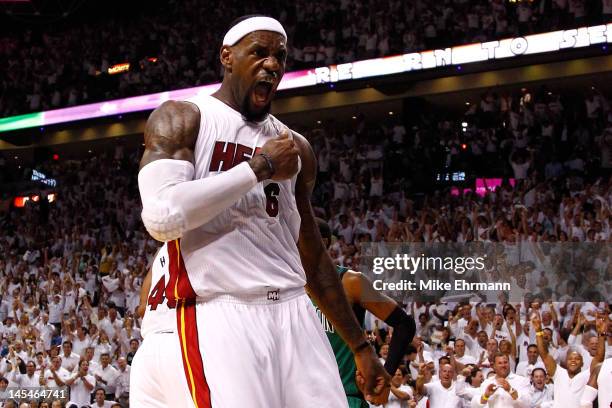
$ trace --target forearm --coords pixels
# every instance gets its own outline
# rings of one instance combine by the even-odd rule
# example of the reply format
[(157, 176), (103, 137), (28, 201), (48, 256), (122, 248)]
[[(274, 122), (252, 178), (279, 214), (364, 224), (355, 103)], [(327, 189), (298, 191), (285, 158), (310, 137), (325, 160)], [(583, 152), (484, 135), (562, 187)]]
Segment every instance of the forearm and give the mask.
[(83, 382), (85, 386), (86, 389), (90, 391), (92, 391), (94, 388), (94, 386), (90, 383), (84, 378), (83, 377)]
[(309, 293), (320, 309), (330, 321), (343, 339), (353, 351), (366, 341), (363, 331), (349, 305), (334, 265), (322, 244), (318, 245), (319, 240), (305, 238), (300, 240), (300, 254), (307, 278), (307, 286)]
[(54, 380), (58, 386), (62, 386), (66, 385), (64, 383), (57, 374), (56, 372), (52, 372), (54, 379)]
[(212, 177), (201, 179), (192, 180), (194, 175), (194, 167), (189, 161), (164, 159), (155, 161), (143, 167), (138, 176), (139, 188), (143, 205), (142, 217), (144, 225), (154, 239), (165, 241), (180, 238), (184, 232), (198, 227), (208, 222), (237, 201), (253, 188), (258, 182), (257, 176), (248, 163), (242, 163), (229, 170)]
[(420, 374), (417, 376), (415, 387), (415, 388), (418, 394), (423, 395), (425, 395), (426, 394), (424, 384), (425, 386), (426, 381), (424, 376)]
[(544, 346), (544, 341), (541, 335), (536, 335), (536, 343), (539, 355), (544, 363), (546, 370), (551, 378), (556, 370), (556, 363), (549, 353), (545, 345)]
[(408, 393), (404, 392), (393, 386), (391, 386), (390, 390), (398, 399), (404, 401), (410, 399), (410, 395)]
[(390, 375), (394, 375), (400, 363), (412, 341), (416, 331), (416, 325), (414, 319), (406, 314), (401, 308), (397, 307), (385, 321), (385, 322), (394, 328), (389, 350), (388, 356), (385, 362), (385, 369)]
[(594, 367), (595, 365), (604, 361), (606, 349), (606, 342), (605, 344), (606, 337), (602, 335), (598, 334), (598, 345), (596, 353), (591, 363), (591, 367)]

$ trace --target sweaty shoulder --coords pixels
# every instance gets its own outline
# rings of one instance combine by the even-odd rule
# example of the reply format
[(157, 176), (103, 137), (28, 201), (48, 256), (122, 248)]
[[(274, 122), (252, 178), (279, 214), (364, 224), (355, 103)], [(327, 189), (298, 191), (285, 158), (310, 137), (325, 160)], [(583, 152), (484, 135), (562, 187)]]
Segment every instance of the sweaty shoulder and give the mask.
[(140, 164), (140, 168), (156, 160), (167, 159), (185, 160), (194, 163), (194, 150), (200, 125), (200, 113), (198, 107), (193, 103), (178, 101), (167, 101), (153, 111), (146, 123), (144, 135), (145, 143), (145, 151)]

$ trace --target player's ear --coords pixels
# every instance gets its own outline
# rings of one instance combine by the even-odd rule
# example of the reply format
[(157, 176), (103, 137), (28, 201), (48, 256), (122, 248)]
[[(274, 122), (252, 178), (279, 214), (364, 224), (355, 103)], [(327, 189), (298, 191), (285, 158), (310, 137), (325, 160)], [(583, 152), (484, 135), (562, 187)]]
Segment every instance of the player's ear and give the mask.
[(231, 72), (232, 70), (233, 54), (231, 47), (226, 45), (221, 46), (220, 55), (220, 61), (224, 68), (227, 72)]

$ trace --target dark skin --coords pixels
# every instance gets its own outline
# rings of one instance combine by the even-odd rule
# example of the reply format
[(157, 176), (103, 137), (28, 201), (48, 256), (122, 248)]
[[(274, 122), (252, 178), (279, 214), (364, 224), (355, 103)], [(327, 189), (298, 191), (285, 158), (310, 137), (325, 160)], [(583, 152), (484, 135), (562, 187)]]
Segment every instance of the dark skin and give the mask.
[(360, 272), (348, 271), (342, 276), (342, 285), (350, 304), (358, 304), (369, 311), (379, 319), (385, 321), (397, 307), (397, 303), (392, 299), (380, 292), (374, 289), (370, 280)]
[(136, 312), (138, 316), (142, 318), (144, 315), (146, 310), (147, 302), (148, 295), (151, 287), (152, 274), (152, 270), (149, 269), (146, 275), (141, 288), (139, 299), (139, 304)]
[[(316, 160), (309, 142), (297, 133), (288, 134), (281, 132), (278, 138), (266, 142), (260, 151), (269, 155), (276, 171), (272, 175), (265, 159), (259, 154), (248, 161), (258, 180), (285, 180), (296, 174), (298, 167), (298, 154), (303, 167), (298, 175), (295, 190), (296, 203), (301, 219), (300, 232), (297, 245), (307, 280), (307, 289), (316, 302), (354, 353), (358, 372), (358, 383), (366, 399), (376, 404), (387, 402), (390, 378), (378, 360), (373, 348), (368, 346), (366, 339), (350, 307), (336, 273), (335, 267), (323, 244), (314, 215), (310, 200), (316, 180)], [(222, 46), (219, 58), (225, 69), (225, 75), (220, 89), (212, 95), (239, 112), (247, 119), (258, 120), (266, 118), (272, 98), (285, 70), (286, 46), (284, 37), (276, 33), (265, 31), (257, 31), (246, 36), (233, 46)], [(145, 128), (145, 151), (140, 164), (141, 168), (155, 160), (166, 159), (184, 160), (194, 163), (194, 150), (200, 124), (200, 114), (196, 106), (187, 102), (167, 101), (151, 114)], [(269, 84), (269, 92), (264, 96), (255, 93), (254, 88), (262, 82)]]

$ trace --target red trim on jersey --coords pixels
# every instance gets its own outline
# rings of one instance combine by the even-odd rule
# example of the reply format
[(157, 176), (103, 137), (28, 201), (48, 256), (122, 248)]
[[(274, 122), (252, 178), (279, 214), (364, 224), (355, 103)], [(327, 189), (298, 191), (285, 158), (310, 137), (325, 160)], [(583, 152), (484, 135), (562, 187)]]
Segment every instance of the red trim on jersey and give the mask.
[(202, 356), (199, 349), (199, 341), (195, 305), (196, 294), (191, 285), (180, 249), (180, 240), (175, 240), (167, 243), (169, 262), (169, 282), (166, 288), (166, 296), (169, 302), (175, 302), (177, 306), (176, 310), (178, 335), (180, 341), (184, 372), (188, 385), (189, 391), (196, 408), (212, 408), (209, 388), (205, 376)]
[(180, 239), (176, 240), (170, 241), (167, 244), (169, 262), (169, 281), (166, 287), (166, 298), (170, 300), (176, 301), (180, 299), (196, 299), (196, 294), (190, 282), (180, 250)]
[(180, 300), (177, 309), (177, 325), (181, 346), (181, 353), (183, 361), (183, 366), (189, 389), (191, 396), (196, 408), (212, 408), (210, 393), (210, 389), (208, 385), (204, 371), (202, 356), (199, 349), (199, 342), (196, 315), (196, 307), (194, 301), (190, 301)]

